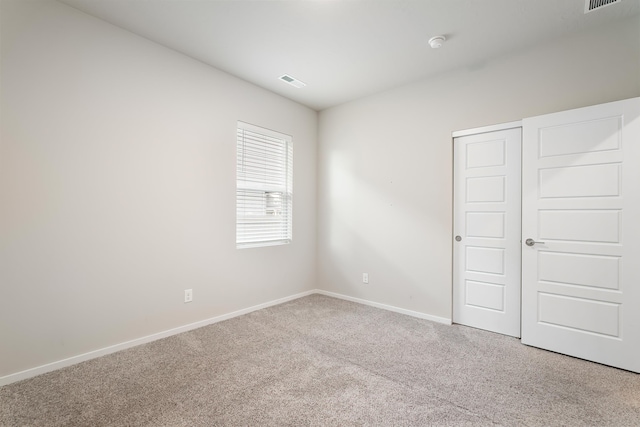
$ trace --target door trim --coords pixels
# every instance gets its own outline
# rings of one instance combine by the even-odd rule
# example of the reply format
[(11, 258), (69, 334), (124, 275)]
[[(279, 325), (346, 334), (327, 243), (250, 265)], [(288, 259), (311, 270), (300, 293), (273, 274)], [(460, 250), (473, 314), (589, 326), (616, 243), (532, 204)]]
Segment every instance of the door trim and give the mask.
[(456, 131), (452, 132), (452, 145), (453, 143), (453, 139), (457, 137), (472, 135), (490, 132), (522, 127), (522, 120), (486, 126), (468, 129)]

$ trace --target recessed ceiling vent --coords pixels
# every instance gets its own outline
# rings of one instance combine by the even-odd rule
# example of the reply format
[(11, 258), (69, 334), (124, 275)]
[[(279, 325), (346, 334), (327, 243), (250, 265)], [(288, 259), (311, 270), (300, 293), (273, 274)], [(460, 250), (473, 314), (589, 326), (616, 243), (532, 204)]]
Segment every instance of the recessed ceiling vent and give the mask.
[(598, 9), (611, 5), (620, 1), (621, 0), (585, 0), (585, 13), (591, 12)]
[(303, 82), (291, 76), (285, 74), (280, 77), (280, 81), (281, 80), (297, 88), (301, 88), (307, 85)]

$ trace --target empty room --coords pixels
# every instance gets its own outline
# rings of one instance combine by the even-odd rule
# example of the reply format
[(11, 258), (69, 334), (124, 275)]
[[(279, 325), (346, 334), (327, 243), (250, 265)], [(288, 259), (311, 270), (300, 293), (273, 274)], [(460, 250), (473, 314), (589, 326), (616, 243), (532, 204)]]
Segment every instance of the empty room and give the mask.
[(424, 426), (429, 425), (640, 426), (640, 0), (0, 0), (0, 426)]

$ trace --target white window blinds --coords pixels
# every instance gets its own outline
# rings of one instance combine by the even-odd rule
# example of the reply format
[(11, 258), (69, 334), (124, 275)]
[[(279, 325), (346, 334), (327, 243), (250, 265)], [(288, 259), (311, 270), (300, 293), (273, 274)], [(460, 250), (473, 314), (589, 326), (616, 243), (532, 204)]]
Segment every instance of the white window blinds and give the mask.
[(293, 153), (292, 140), (290, 136), (242, 122), (238, 122), (237, 131), (237, 191), (236, 244), (238, 248), (274, 245), (290, 243), (292, 239), (292, 171)]

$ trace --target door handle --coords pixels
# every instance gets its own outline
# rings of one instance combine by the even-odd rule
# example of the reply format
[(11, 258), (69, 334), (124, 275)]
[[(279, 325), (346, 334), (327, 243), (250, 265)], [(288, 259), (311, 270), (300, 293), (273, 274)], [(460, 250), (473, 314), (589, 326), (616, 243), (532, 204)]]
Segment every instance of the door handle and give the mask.
[(527, 240), (526, 238), (525, 244), (528, 246), (534, 246), (536, 244), (543, 244), (546, 242), (538, 241), (534, 241), (533, 239), (529, 238)]

